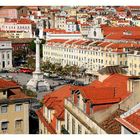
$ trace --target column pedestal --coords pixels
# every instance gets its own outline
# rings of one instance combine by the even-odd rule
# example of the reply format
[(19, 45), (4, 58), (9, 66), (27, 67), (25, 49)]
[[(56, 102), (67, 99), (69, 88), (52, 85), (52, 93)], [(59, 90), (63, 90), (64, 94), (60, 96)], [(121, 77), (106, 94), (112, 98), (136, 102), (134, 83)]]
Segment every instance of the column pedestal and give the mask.
[(43, 78), (43, 73), (38, 73), (34, 72), (33, 74), (33, 78), (29, 80), (29, 82), (27, 84), (27, 89), (29, 89), (36, 92), (41, 92), (50, 90), (50, 86), (46, 79)]
[(35, 41), (36, 45), (36, 69), (34, 73), (33, 71), (33, 75), (32, 80), (31, 78), (27, 84), (27, 89), (29, 89), (36, 92), (41, 92), (50, 90), (50, 86), (46, 79), (44, 79), (43, 74), (40, 70), (40, 44), (41, 42), (38, 37), (37, 37)]

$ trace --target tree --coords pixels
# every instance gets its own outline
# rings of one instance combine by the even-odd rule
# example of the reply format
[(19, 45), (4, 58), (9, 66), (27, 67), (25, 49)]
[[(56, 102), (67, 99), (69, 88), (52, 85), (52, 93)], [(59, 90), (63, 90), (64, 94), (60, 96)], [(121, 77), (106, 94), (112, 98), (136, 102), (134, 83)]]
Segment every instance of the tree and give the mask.
[(33, 69), (35, 69), (35, 59), (32, 55), (31, 57), (28, 57), (27, 62), (27, 67)]
[[(36, 53), (36, 45), (34, 41), (35, 41), (35, 39), (31, 41), (29, 47), (29, 48), (32, 52)], [(41, 59), (43, 55), (43, 44), (45, 44), (45, 40), (43, 39), (41, 39), (40, 52)]]

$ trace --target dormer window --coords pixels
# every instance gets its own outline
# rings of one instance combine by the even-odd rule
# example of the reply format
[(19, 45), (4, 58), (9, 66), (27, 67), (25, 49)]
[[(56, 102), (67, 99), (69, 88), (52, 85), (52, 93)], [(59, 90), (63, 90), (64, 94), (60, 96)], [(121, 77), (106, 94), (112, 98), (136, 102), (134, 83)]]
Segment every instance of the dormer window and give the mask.
[(86, 103), (88, 99), (84, 98), (83, 97), (83, 102)]
[(76, 95), (80, 94), (80, 92), (78, 89), (76, 92), (75, 90), (75, 94), (78, 94)]

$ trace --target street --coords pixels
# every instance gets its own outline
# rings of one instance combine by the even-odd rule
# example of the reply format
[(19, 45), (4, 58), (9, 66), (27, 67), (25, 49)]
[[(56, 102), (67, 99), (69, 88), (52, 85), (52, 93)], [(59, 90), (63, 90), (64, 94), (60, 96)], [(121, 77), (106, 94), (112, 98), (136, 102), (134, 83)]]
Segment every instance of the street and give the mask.
[[(26, 86), (27, 82), (32, 78), (32, 75), (31, 74), (19, 73), (0, 73), (0, 76), (4, 77), (8, 77), (12, 79), (18, 83), (20, 84), (18, 85), (25, 86)], [(64, 80), (56, 80), (52, 78), (46, 78), (51, 87), (55, 88), (54, 89), (54, 90), (59, 88), (63, 86), (64, 84)], [(51, 91), (45, 91), (47, 92), (42, 92), (37, 94), (37, 98), (38, 100), (42, 100), (43, 96), (47, 94), (48, 93), (53, 92)], [(87, 81), (87, 79), (83, 78), (79, 79), (75, 79), (77, 80), (82, 81)], [(66, 77), (66, 79), (72, 79), (74, 78)]]
[[(29, 80), (31, 79), (32, 75), (31, 74), (19, 73), (0, 73), (0, 76), (3, 77), (7, 77), (11, 78), (17, 82), (22, 86), (26, 85)], [(53, 87), (55, 88), (53, 89), (57, 89), (61, 87), (62, 87), (63, 81), (64, 80), (60, 80), (58, 81), (48, 78), (46, 78), (49, 84)], [(52, 91), (45, 91), (47, 92), (38, 93), (37, 95), (37, 99), (40, 100), (41, 100), (46, 93), (50, 93)]]

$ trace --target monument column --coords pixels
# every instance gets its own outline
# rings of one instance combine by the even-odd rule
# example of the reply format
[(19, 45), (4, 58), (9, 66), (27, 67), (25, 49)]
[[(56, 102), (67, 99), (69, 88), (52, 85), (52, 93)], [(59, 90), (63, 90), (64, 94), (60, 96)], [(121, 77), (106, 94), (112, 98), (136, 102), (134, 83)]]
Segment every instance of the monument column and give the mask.
[(36, 40), (34, 41), (36, 45), (36, 66), (35, 73), (40, 73), (41, 72), (40, 67), (40, 48), (41, 40), (39, 40), (39, 37), (36, 37)]
[(40, 48), (41, 40), (39, 38), (39, 29), (37, 28), (35, 32), (36, 38), (36, 40), (34, 41), (36, 45), (36, 58), (35, 71), (33, 73), (33, 77), (31, 78), (27, 84), (27, 89), (31, 89), (30, 90), (39, 92), (46, 91), (50, 90), (50, 86), (46, 79), (44, 79), (43, 74), (40, 69), (40, 62), (41, 64), (40, 59)]

